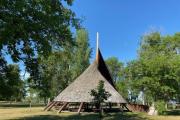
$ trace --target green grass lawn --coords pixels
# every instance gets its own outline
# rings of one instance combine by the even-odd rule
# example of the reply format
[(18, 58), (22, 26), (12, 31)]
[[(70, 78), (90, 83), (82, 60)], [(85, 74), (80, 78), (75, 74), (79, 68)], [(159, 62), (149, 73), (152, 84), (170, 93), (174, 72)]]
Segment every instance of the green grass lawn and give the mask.
[[(81, 113), (80, 115), (74, 112), (63, 112), (59, 114), (55, 113), (58, 112), (54, 110), (46, 112), (44, 111), (43, 110), (44, 107), (40, 106), (36, 106), (31, 108), (31, 109), (26, 106), (13, 106), (8, 105), (10, 106), (0, 106), (0, 120), (100, 120), (100, 119), (97, 113)], [(180, 116), (170, 116), (172, 115), (164, 116), (148, 116), (147, 114), (143, 113), (137, 113), (127, 112), (123, 113), (119, 112), (117, 113), (108, 113), (103, 116), (102, 120), (180, 120)]]

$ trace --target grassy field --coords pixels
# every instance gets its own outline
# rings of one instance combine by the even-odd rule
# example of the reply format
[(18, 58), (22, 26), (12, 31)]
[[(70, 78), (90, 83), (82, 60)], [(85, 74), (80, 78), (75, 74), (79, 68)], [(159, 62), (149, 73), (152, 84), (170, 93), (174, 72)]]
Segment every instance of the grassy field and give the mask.
[[(0, 119), (3, 120), (100, 120), (98, 114), (94, 113), (82, 113), (79, 115), (76, 113), (62, 112), (64, 113), (57, 114), (56, 111), (51, 111), (47, 112), (43, 111), (43, 107), (33, 107), (30, 109), (26, 107), (0, 107)], [(125, 113), (110, 113), (106, 114), (103, 116), (103, 120), (180, 120), (180, 116), (149, 116), (143, 113), (134, 113), (129, 112)]]

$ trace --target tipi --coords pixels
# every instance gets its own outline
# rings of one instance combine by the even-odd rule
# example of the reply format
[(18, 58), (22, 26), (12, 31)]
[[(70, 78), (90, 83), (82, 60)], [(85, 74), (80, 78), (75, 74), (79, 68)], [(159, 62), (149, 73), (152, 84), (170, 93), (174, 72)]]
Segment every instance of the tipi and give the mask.
[(50, 110), (54, 105), (55, 107), (58, 103), (62, 103), (64, 104), (60, 107), (58, 112), (60, 112), (70, 103), (80, 103), (80, 105), (78, 111), (79, 113), (81, 110), (81, 109), (85, 103), (92, 103), (93, 101), (93, 99), (90, 93), (91, 90), (96, 88), (100, 80), (103, 80), (104, 82), (104, 86), (105, 90), (109, 92), (111, 95), (106, 102), (109, 103), (120, 103), (124, 104), (127, 103), (125, 99), (116, 91), (115, 86), (113, 82), (112, 78), (104, 61), (101, 53), (99, 48), (98, 47), (98, 32), (97, 34), (97, 45), (96, 58), (94, 62), (77, 78), (54, 99), (50, 104), (46, 106), (45, 110)]

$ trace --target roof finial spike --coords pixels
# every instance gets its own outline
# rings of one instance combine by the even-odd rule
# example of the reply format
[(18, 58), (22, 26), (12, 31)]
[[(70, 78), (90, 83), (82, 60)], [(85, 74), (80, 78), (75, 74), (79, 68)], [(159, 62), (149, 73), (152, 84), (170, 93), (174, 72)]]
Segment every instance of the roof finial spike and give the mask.
[(99, 55), (99, 33), (97, 31), (97, 42), (96, 55), (96, 60), (98, 63)]
[(97, 31), (97, 51), (99, 47), (99, 33)]

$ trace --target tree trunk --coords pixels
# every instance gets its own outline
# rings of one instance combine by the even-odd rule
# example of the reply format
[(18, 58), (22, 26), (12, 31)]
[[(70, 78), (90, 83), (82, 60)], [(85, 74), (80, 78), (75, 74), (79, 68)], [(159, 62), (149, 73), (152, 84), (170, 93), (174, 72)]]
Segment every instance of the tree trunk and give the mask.
[(96, 109), (100, 109), (100, 103), (95, 103), (95, 105)]
[(101, 103), (99, 104), (100, 106), (99, 107), (100, 109), (99, 114), (101, 119), (103, 116), (103, 109)]
[(112, 108), (112, 104), (110, 102), (109, 104), (109, 108), (111, 109)]
[(168, 105), (166, 101), (165, 103), (165, 109), (167, 110), (168, 109)]

